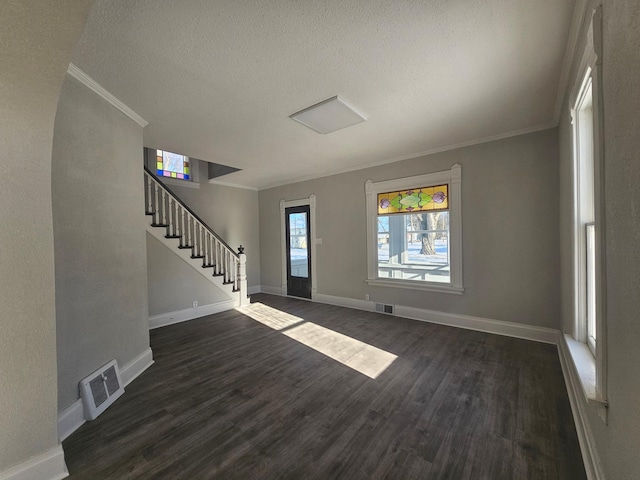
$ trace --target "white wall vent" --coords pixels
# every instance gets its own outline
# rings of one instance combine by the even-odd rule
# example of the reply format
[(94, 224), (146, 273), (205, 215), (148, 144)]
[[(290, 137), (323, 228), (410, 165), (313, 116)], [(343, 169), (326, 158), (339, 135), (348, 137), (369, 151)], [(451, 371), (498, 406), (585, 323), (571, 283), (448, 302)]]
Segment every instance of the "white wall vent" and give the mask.
[(385, 304), (376, 303), (375, 306), (375, 311), (381, 313), (389, 314), (393, 315), (394, 313), (394, 306)]
[(116, 360), (112, 360), (85, 378), (81, 380), (79, 384), (80, 394), (83, 401), (85, 418), (88, 420), (94, 420), (99, 415), (118, 398), (124, 393), (118, 367)]

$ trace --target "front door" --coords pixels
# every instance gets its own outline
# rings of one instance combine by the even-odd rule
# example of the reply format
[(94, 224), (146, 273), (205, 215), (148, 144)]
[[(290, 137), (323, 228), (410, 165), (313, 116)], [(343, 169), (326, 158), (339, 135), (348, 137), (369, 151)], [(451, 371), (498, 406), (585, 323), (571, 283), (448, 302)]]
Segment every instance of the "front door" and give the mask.
[(287, 294), (293, 296), (311, 299), (311, 260), (310, 237), (310, 207), (307, 205), (304, 206), (285, 208), (286, 239), (287, 271)]

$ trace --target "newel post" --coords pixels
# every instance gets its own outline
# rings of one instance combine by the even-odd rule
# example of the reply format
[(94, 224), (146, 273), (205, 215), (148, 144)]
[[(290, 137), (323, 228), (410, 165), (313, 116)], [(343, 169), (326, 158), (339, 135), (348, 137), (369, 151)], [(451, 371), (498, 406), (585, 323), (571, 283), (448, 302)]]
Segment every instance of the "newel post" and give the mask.
[(241, 244), (238, 249), (238, 254), (239, 259), (238, 266), (238, 279), (240, 294), (240, 306), (245, 306), (249, 304), (250, 300), (247, 291), (246, 260), (246, 256), (244, 253), (244, 248)]

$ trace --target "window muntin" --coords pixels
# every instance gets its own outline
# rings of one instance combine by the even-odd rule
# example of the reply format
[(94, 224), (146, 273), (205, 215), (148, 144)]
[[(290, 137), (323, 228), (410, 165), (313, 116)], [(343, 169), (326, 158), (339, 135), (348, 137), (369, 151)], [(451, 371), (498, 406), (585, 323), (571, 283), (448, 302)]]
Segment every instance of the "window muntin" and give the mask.
[(189, 158), (183, 155), (161, 150), (157, 150), (156, 159), (156, 169), (157, 175), (177, 179), (190, 180), (190, 169)]

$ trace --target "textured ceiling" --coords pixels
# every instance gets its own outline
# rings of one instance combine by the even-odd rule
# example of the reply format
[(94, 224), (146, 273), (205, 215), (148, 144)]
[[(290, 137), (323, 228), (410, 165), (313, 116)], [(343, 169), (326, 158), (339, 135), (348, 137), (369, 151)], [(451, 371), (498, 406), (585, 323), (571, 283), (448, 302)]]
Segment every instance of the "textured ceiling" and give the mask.
[[(260, 188), (386, 162), (426, 152), (553, 125), (563, 58), (569, 35), (574, 0), (387, 0), (180, 0), (97, 0), (72, 62), (149, 122), (144, 131), (144, 144), (243, 169), (224, 178), (226, 182)], [(368, 121), (328, 135), (320, 135), (291, 120), (288, 115), (335, 95), (340, 95), (368, 116)]]

